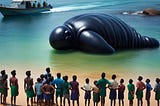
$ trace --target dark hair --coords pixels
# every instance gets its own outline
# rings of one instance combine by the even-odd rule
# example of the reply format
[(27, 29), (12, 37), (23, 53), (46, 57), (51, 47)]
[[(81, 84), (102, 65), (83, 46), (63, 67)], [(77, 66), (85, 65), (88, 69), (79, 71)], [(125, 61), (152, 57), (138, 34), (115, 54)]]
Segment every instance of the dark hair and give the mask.
[(41, 82), (41, 79), (39, 78), (37, 78), (37, 82)]
[(139, 76), (138, 79), (140, 81), (144, 78), (141, 76)]
[(14, 71), (11, 71), (12, 76), (15, 76), (16, 74), (16, 70), (12, 70)]
[(57, 73), (57, 78), (61, 78), (61, 73)]
[(40, 77), (42, 80), (44, 78), (44, 74), (41, 74)]
[(49, 73), (50, 73), (50, 68), (48, 68), (50, 67), (46, 68), (46, 72)]
[(150, 81), (150, 79), (146, 79), (146, 83), (149, 83)]
[(54, 79), (54, 77), (52, 76), (48, 78), (51, 80), (49, 81), (53, 81)]
[(68, 79), (68, 76), (64, 76), (63, 79), (65, 81), (69, 80)]
[(47, 79), (46, 82), (48, 85), (50, 83), (50, 79)]
[(114, 73), (112, 76), (112, 79), (116, 79), (116, 75)]
[(26, 75), (29, 77), (31, 75), (31, 71), (26, 71)]
[(95, 80), (94, 83), (94, 85), (97, 85), (97, 80)]
[(122, 79), (121, 78), (120, 83), (124, 83), (124, 79)]
[(77, 80), (77, 76), (75, 75), (73, 75), (72, 79), (73, 77), (73, 81), (76, 81)]
[(6, 74), (5, 70), (2, 70), (1, 72), (2, 76)]
[(101, 75), (102, 78), (105, 78), (106, 74), (103, 72)]
[(85, 80), (88, 85), (89, 82), (89, 78), (86, 78)]
[(159, 83), (160, 81), (160, 79), (158, 78), (156, 78), (156, 82)]
[(129, 83), (132, 84), (133, 82), (133, 80), (131, 79), (129, 79)]
[(6, 73), (3, 77), (3, 80), (7, 80), (8, 76)]

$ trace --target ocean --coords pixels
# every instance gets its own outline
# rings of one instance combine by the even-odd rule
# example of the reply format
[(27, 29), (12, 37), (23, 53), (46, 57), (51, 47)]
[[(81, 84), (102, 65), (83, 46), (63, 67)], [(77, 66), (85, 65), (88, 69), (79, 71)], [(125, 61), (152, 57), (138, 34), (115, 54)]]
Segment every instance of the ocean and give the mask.
[[(52, 30), (56, 27), (63, 24), (65, 21), (74, 16), (85, 13), (103, 13), (115, 16), (121, 19), (128, 24), (136, 29), (141, 35), (145, 35), (156, 38), (160, 41), (160, 16), (145, 16), (136, 13), (142, 11), (146, 8), (153, 8), (160, 9), (160, 4), (159, 0), (79, 0), (81, 1), (73, 0), (48, 0), (49, 3), (53, 5), (53, 9), (47, 12), (40, 14), (24, 16), (16, 17), (4, 17), (0, 14), (0, 65), (0, 69), (4, 69), (10, 67), (24, 67), (30, 69), (33, 67), (50, 67), (56, 70), (60, 70), (67, 71), (71, 70), (77, 72), (81, 71), (84, 72), (98, 72), (99, 70), (122, 73), (122, 72), (152, 73), (158, 73), (159, 71), (160, 53), (160, 49), (150, 49), (132, 50), (118, 51), (112, 55), (101, 55), (89, 54), (78, 51), (71, 50), (67, 51), (59, 51), (55, 50), (50, 46), (49, 41), (49, 37)], [(12, 1), (9, 0), (1, 0), (0, 3), (7, 5)]]
[[(25, 77), (25, 71), (30, 70), (32, 71), (32, 76), (35, 82), (40, 74), (45, 72), (45, 67), (50, 67), (52, 75), (55, 77), (57, 72), (61, 72), (63, 76), (64, 75), (68, 75), (70, 81), (73, 74), (78, 75), (78, 81), (80, 81), (80, 87), (84, 82), (85, 78), (89, 77), (92, 85), (94, 80), (100, 78), (101, 72), (107, 72), (107, 78), (110, 79), (112, 74), (116, 74), (118, 82), (121, 78), (125, 78), (125, 86), (128, 82), (128, 79), (132, 78), (135, 84), (139, 75), (143, 76), (145, 81), (146, 78), (150, 78), (152, 86), (155, 84), (155, 78), (160, 76), (159, 72), (160, 66), (160, 48), (154, 49), (127, 50), (120, 51), (120, 50), (111, 55), (107, 55), (91, 54), (73, 50), (63, 51), (58, 51), (52, 48), (49, 43), (49, 38), (50, 34), (55, 27), (62, 25), (65, 21), (74, 16), (85, 13), (103, 13), (115, 16), (121, 19), (128, 24), (136, 29), (141, 35), (145, 35), (156, 38), (160, 41), (160, 16), (146, 16), (138, 14), (138, 13), (143, 11), (146, 8), (151, 8), (160, 9), (160, 4), (159, 0), (79, 0), (46, 0), (54, 6), (50, 11), (39, 14), (25, 16), (9, 17), (3, 17), (0, 13), (0, 70), (5, 69), (8, 75), (10, 76), (10, 71), (14, 69), (17, 71), (17, 77), (19, 80), (20, 89), (20, 93), (17, 99), (17, 104), (25, 106), (26, 104), (25, 93), (23, 87), (23, 80)], [(2, 3), (7, 5), (12, 1), (8, 0), (0, 0), (0, 4)], [(127, 95), (128, 93), (126, 89), (125, 96), (125, 105), (129, 104), (128, 103)], [(83, 104), (83, 96), (84, 92), (81, 90), (80, 103)], [(151, 105), (155, 105), (156, 101), (154, 100), (154, 96), (152, 96), (151, 101)], [(10, 92), (7, 98), (7, 102), (9, 103), (10, 99)], [(107, 104), (109, 104), (109, 100), (107, 98)]]

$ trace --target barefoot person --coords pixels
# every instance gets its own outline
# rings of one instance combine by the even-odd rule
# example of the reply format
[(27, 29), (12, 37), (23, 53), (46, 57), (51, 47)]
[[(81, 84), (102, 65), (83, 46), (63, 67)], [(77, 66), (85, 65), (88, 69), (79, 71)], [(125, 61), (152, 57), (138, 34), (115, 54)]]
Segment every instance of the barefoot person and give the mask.
[(105, 102), (106, 92), (106, 85), (111, 83), (110, 82), (110, 81), (105, 78), (106, 74), (104, 72), (101, 74), (101, 78), (102, 79), (98, 80), (97, 85), (99, 86), (99, 90), (101, 99), (101, 106), (105, 106)]
[(27, 106), (29, 106), (29, 97), (31, 100), (31, 105), (33, 105), (34, 89), (33, 91), (33, 78), (29, 77), (31, 76), (31, 71), (26, 71), (26, 76), (27, 76), (24, 80), (24, 89), (26, 93), (27, 97)]
[[(51, 85), (50, 84), (50, 79), (47, 79), (45, 84), (41, 87), (41, 91), (44, 93), (45, 103), (46, 106), (52, 106), (52, 101), (51, 103), (52, 99), (52, 95), (54, 91), (55, 88)], [(58, 106), (58, 105), (57, 104), (57, 106)]]
[(135, 85), (134, 87), (133, 80), (131, 79), (129, 79), (129, 84), (127, 86), (128, 90), (128, 94), (129, 106), (133, 106), (133, 102), (135, 90)]
[(19, 89), (18, 80), (15, 76), (16, 76), (16, 71), (15, 70), (11, 71), (12, 78), (11, 76), (10, 81), (11, 95), (11, 105), (13, 105), (13, 101), (14, 101), (14, 105), (16, 105), (16, 95), (17, 97), (19, 93)]

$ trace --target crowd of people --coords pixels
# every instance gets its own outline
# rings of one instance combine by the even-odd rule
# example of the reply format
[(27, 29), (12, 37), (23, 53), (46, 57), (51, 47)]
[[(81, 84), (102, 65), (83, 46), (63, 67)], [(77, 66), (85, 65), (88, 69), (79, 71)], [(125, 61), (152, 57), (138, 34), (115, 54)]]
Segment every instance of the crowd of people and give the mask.
[[(135, 87), (132, 79), (129, 79), (128, 84), (126, 87), (124, 84), (124, 79), (120, 79), (120, 84), (117, 82), (115, 73), (112, 76), (112, 80), (105, 79), (106, 75), (103, 71), (100, 79), (96, 81), (95, 79), (93, 87), (90, 83), (89, 77), (85, 79), (85, 83), (82, 87), (78, 87), (80, 86), (78, 81), (77, 80), (77, 76), (75, 75), (72, 76), (73, 81), (68, 81), (68, 76), (65, 76), (61, 77), (61, 73), (57, 73), (55, 80), (51, 73), (49, 66), (46, 70), (45, 74), (41, 74), (37, 79), (36, 83), (34, 84), (33, 78), (31, 76), (31, 71), (26, 71), (26, 77), (24, 80), (24, 88), (27, 98), (27, 106), (29, 106), (29, 102), (32, 106), (36, 97), (37, 106), (40, 105), (45, 104), (45, 106), (52, 106), (56, 105), (56, 106), (60, 105), (60, 106), (68, 104), (68, 106), (71, 106), (70, 99), (72, 102), (72, 106), (75, 106), (75, 101), (77, 106), (79, 106), (80, 105), (79, 100), (80, 93), (80, 89), (84, 91), (84, 96), (85, 106), (90, 106), (91, 95), (93, 102), (94, 106), (98, 106), (100, 101), (100, 106), (105, 106), (106, 89), (110, 90), (109, 96), (110, 102), (110, 106), (116, 106), (116, 99), (118, 98), (119, 102), (119, 106), (124, 106), (124, 92), (127, 86), (128, 94), (129, 106), (133, 106), (133, 101), (136, 95), (137, 101), (137, 106), (143, 106), (143, 98), (144, 92), (143, 92), (146, 88), (145, 97), (145, 98), (147, 102), (147, 106), (150, 106), (150, 102), (151, 92), (152, 88), (155, 93), (155, 99), (157, 102), (157, 106), (159, 106), (160, 92), (160, 79), (156, 77), (156, 83), (153, 89), (150, 83), (150, 79), (146, 79), (146, 85), (143, 81), (143, 77), (141, 76), (138, 77), (138, 80)], [(18, 80), (16, 77), (16, 70), (14, 70), (10, 72), (12, 76), (9, 80), (9, 84), (11, 93), (11, 105), (16, 105), (16, 98), (19, 94), (19, 87)], [(0, 99), (1, 104), (6, 104), (6, 100), (8, 93), (8, 76), (4, 70), (1, 71), (0, 82)], [(60, 103), (58, 103), (58, 98), (59, 100)]]

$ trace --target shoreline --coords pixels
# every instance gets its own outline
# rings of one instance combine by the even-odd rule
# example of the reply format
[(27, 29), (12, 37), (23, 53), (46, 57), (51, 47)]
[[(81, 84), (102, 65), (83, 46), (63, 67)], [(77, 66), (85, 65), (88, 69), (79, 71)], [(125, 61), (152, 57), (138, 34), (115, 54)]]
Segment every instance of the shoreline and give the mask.
[[(69, 78), (68, 81), (72, 81), (72, 77), (73, 75), (77, 75), (77, 81), (78, 81), (80, 85), (79, 88), (83, 86), (85, 83), (85, 79), (88, 78), (90, 79), (90, 83), (93, 87), (94, 86), (93, 82), (95, 81), (93, 80), (99, 80), (101, 77), (101, 73), (104, 72), (106, 73), (106, 79), (110, 80), (112, 75), (113, 74), (116, 74), (117, 76), (117, 78), (116, 79), (119, 84), (120, 79), (123, 78), (125, 82), (124, 83), (126, 87), (125, 93), (125, 97), (124, 101), (125, 105), (128, 105), (129, 101), (128, 100), (128, 92), (127, 87), (128, 81), (130, 78), (133, 79), (133, 84), (135, 85), (137, 81), (139, 74), (138, 73), (133, 74), (128, 72), (120, 73), (115, 71), (114, 73), (113, 72), (105, 71), (89, 72), (85, 72), (81, 71), (77, 72), (67, 70), (63, 71), (54, 69), (51, 68), (51, 73), (56, 79), (56, 73), (58, 73), (60, 72), (62, 76), (67, 75), (68, 75)], [(25, 71), (29, 70), (25, 67), (19, 67), (16, 69), (17, 73), (16, 77), (18, 78), (19, 84), (19, 94), (17, 98), (17, 105), (24, 106), (26, 105), (26, 95), (23, 88), (23, 82), (25, 77)], [(46, 66), (41, 66), (43, 67), (35, 68), (37, 67), (32, 67), (31, 72), (31, 76), (33, 79), (35, 83), (36, 81), (36, 79), (41, 75), (39, 74), (44, 74)], [(143, 80), (141, 81), (146, 82), (144, 81), (148, 78), (152, 81), (150, 82), (153, 88), (154, 88), (155, 83), (155, 79), (159, 76), (155, 73), (151, 73), (153, 74), (140, 74), (142, 77), (143, 75)], [(156, 105), (155, 94), (152, 89), (151, 94), (151, 105)], [(80, 104), (84, 104), (84, 91), (80, 89), (80, 100), (79, 98)], [(8, 67), (6, 70), (7, 75), (8, 73), (8, 80), (10, 77), (11, 76), (10, 71), (14, 70), (13, 69), (13, 67)], [(108, 105), (110, 104), (109, 95), (109, 89), (107, 89), (106, 103)], [(7, 104), (11, 103), (10, 102), (10, 87), (9, 87), (7, 100)], [(145, 95), (145, 91), (144, 89), (143, 96), (143, 102), (144, 106), (146, 105)], [(134, 102), (134, 104), (137, 104), (137, 100), (135, 95)], [(92, 97), (91, 98), (91, 102), (90, 106), (93, 106)], [(116, 99), (116, 104), (118, 104), (118, 99)], [(9, 79), (8, 81), (9, 84)], [(23, 96), (23, 100), (22, 98)], [(99, 104), (100, 106), (100, 103)]]

